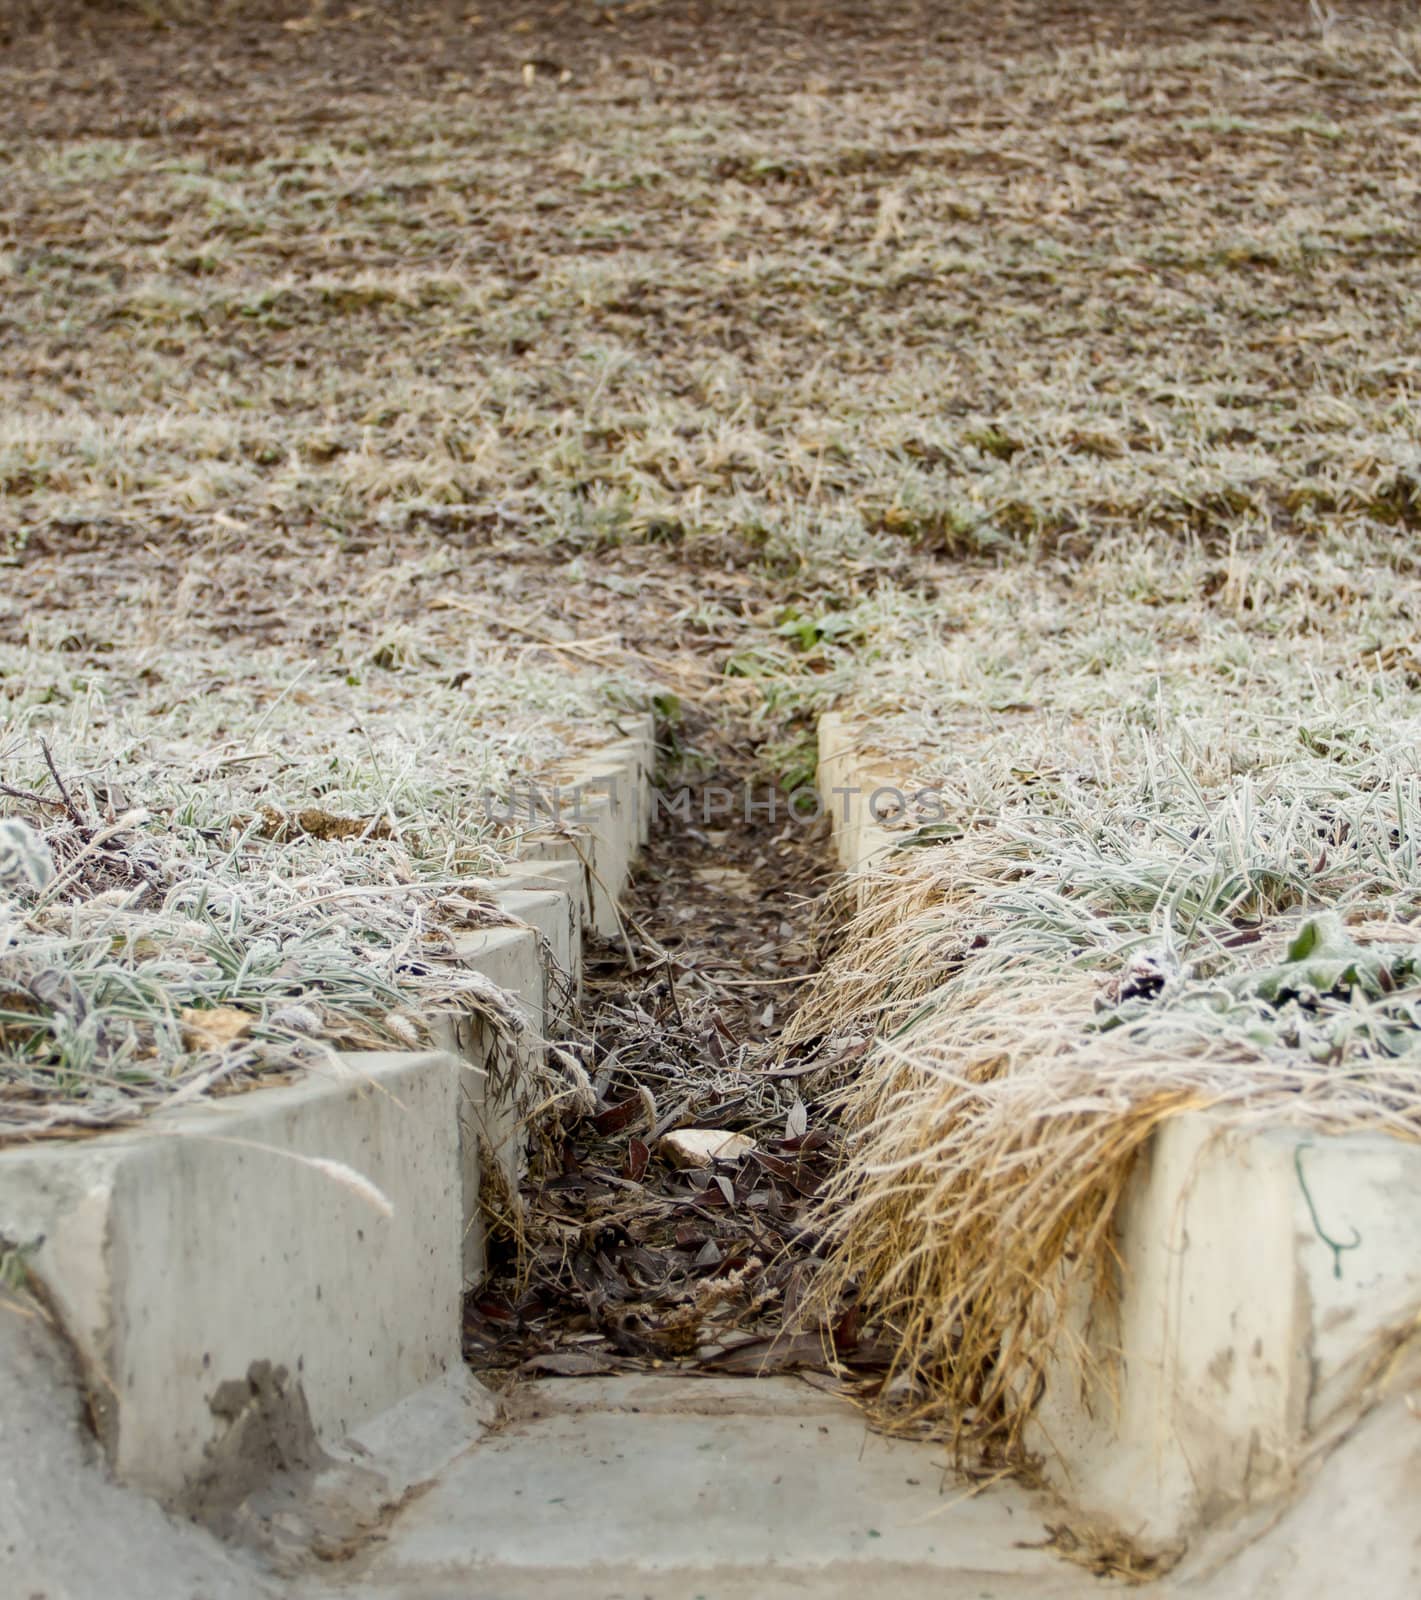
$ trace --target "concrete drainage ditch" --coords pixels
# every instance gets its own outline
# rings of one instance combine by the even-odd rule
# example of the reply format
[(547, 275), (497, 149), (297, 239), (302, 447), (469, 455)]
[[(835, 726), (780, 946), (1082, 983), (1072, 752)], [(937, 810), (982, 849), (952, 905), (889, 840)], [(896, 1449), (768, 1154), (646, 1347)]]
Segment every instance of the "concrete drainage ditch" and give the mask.
[[(1081, 1596), (1098, 1581), (1058, 1557), (1085, 1513), (1159, 1543), (1194, 1533), (1221, 1511), (1272, 1504), (1306, 1456), (1330, 1449), (1416, 1290), (1394, 1199), (1421, 1186), (1416, 1150), (1389, 1140), (1342, 1140), (1308, 1152), (1311, 1200), (1366, 1241), (1365, 1296), (1337, 1290), (1287, 1177), (1300, 1152), (1277, 1133), (1220, 1143), (1202, 1117), (1177, 1122), (1143, 1166), (1120, 1226), (1126, 1275), (1123, 1397), (1118, 1409), (1064, 1381), (1048, 1383), (1039, 1418), (1049, 1488), (959, 1482), (939, 1445), (876, 1435), (844, 1400), (786, 1375), (746, 1379), (659, 1363), (655, 1344), (599, 1345), (642, 1358), (629, 1370), (595, 1356), (574, 1382), (523, 1370), (501, 1401), (465, 1367), (460, 1332), (466, 1293), (485, 1283), (490, 1241), (479, 1197), (524, 1175), (516, 1092), (562, 1008), (585, 987), (583, 932), (622, 933), (618, 902), (651, 818), (652, 732), (643, 724), (579, 776), (600, 792), (576, 837), (548, 836), (501, 898), (511, 924), (468, 937), (461, 957), (519, 1006), (526, 1028), (447, 1023), (439, 1052), (347, 1057), (331, 1076), (162, 1113), (136, 1132), (0, 1154), (0, 1237), (25, 1243), (39, 1300), (0, 1319), (0, 1364), (13, 1394), (0, 1435), (0, 1548), (13, 1594), (175, 1596), (714, 1595)], [(1163, 1586), (1179, 1594), (1231, 1595), (1237, 1548), (1264, 1530), (1236, 1519), (1232, 1545), (1209, 1537)], [(824, 719), (819, 780), (824, 794), (877, 781), (841, 720)], [(856, 874), (893, 848), (892, 828), (852, 815), (834, 827), (839, 865)], [(1269, 1593), (1288, 1563), (1258, 1555), (1256, 1592)], [(676, 1110), (652, 1098), (648, 1134)], [(704, 871), (715, 873), (716, 841), (703, 833)]]

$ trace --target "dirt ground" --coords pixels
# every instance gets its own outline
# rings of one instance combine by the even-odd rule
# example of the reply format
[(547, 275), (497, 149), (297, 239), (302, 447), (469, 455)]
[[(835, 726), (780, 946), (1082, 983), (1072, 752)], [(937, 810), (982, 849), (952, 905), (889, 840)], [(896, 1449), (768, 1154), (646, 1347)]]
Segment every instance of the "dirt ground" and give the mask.
[[(657, 98), (668, 104), (711, 97), (754, 102), (768, 92), (793, 92), (825, 73), (837, 89), (900, 88), (939, 59), (1000, 58), (1043, 48), (1135, 46), (1187, 42), (1206, 30), (1211, 39), (1250, 39), (1261, 30), (1296, 31), (1303, 23), (1293, 4), (1067, 4), (1052, 0), (994, 6), (819, 4), (801, 0), (709, 0), (601, 5), (573, 0), (495, 6), (360, 3), (356, 0), (183, 4), (183, 0), (67, 0), (29, 5), (18, 0), (6, 24), (14, 70), (36, 75), (29, 92), (7, 109), (26, 130), (112, 136), (130, 133), (184, 99), (200, 97), (211, 115), (243, 103), (270, 108), (277, 95), (429, 92), (478, 86), (483, 95), (518, 98), (527, 64), (577, 93), (599, 74), (650, 72)], [(1410, 14), (1405, 4), (1367, 6), (1365, 15), (1394, 24)], [(311, 127), (339, 121), (341, 107), (310, 106)], [(625, 91), (638, 97), (652, 86), (632, 80)]]
[(1311, 531), (1372, 504), (1405, 521), (1408, 492), (1328, 401), (1354, 395), (1378, 424), (1414, 382), (1407, 278), (1416, 253), (1414, 74), (1383, 6), (1352, 13), (1346, 49), (1296, 6), (733, 7), (225, 8), (221, 26), (153, 26), (153, 5), (80, 8), (19, 27), (0, 66), (5, 304), (0, 475), (6, 538), (209, 535), (222, 517), (363, 543), (394, 525), (559, 540), (588, 551), (648, 539), (804, 574), (823, 591), (916, 548), (954, 555), (1093, 540), (1131, 527), (1249, 538), (1260, 524)]

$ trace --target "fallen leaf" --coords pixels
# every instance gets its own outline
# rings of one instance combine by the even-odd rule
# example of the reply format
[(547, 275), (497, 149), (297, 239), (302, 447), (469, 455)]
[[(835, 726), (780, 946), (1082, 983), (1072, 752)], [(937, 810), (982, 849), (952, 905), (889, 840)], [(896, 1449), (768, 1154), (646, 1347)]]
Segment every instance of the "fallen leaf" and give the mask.
[(619, 1365), (609, 1357), (570, 1351), (556, 1351), (533, 1356), (521, 1364), (519, 1370), (524, 1373), (558, 1377), (580, 1377), (615, 1373)]
[(759, 1376), (803, 1366), (823, 1369), (832, 1358), (832, 1349), (818, 1333), (804, 1333), (785, 1337), (754, 1338), (734, 1345), (708, 1357), (701, 1363), (705, 1369), (747, 1376)]
[[(366, 817), (337, 815), (316, 807), (302, 809), (294, 813), (287, 813), (267, 804), (259, 809), (262, 825), (258, 831), (261, 836), (281, 843), (300, 837), (310, 837), (325, 841), (351, 839), (389, 839), (393, 831), (388, 819), (382, 816)], [(239, 817), (233, 819), (240, 826), (246, 826), (251, 819)]]
[(788, 1336), (784, 1335), (750, 1339), (723, 1349), (705, 1358), (701, 1363), (703, 1369), (749, 1376), (761, 1376), (774, 1372), (805, 1368), (823, 1371), (833, 1365), (858, 1370), (884, 1370), (891, 1364), (893, 1349), (885, 1343), (864, 1344), (849, 1350), (837, 1349), (822, 1333), (805, 1332)]
[(179, 1014), (184, 1045), (191, 1050), (221, 1050), (249, 1034), (255, 1018), (250, 1013), (233, 1007), (219, 1006), (210, 1008), (182, 1008)]
[(738, 868), (713, 866), (694, 869), (692, 875), (697, 881), (743, 899), (752, 898), (756, 891), (755, 883), (746, 872)]
[(614, 1133), (624, 1128), (637, 1119), (643, 1113), (643, 1103), (639, 1097), (631, 1096), (599, 1112), (590, 1119), (592, 1127), (600, 1134)]
[(639, 1182), (646, 1172), (650, 1158), (650, 1149), (643, 1140), (634, 1137), (629, 1140), (627, 1159), (624, 1168), (623, 1175), (634, 1182)]

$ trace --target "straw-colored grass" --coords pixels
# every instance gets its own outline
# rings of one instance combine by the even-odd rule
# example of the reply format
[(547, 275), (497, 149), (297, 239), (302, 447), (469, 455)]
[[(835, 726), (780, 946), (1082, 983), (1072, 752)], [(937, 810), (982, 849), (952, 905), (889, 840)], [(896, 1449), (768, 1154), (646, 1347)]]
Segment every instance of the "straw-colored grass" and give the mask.
[[(838, 1098), (850, 1137), (850, 1156), (819, 1208), (832, 1251), (820, 1303), (850, 1294), (898, 1340), (898, 1366), (881, 1398), (880, 1417), (892, 1426), (933, 1425), (966, 1449), (1019, 1461), (1024, 1428), (1048, 1365), (1090, 1362), (1091, 1353), (1073, 1342), (1063, 1315), (1081, 1286), (1095, 1297), (1098, 1330), (1118, 1288), (1112, 1228), (1133, 1160), (1165, 1118), (1208, 1106), (1237, 1124), (1286, 1122), (1319, 1130), (1373, 1129), (1421, 1139), (1421, 1033), (1415, 1025), (1421, 945), (1410, 928), (1359, 926), (1357, 948), (1406, 978), (1385, 1000), (1369, 1001), (1360, 984), (1333, 995), (1252, 1004), (1251, 1027), (1220, 1025), (1214, 989), (1181, 976), (1158, 998), (1137, 1003), (1130, 1021), (1102, 1033), (1103, 973), (1019, 944), (1005, 891), (1021, 866), (1005, 867), (987, 834), (966, 842), (906, 857), (874, 880), (867, 907), (849, 926), (843, 949), (797, 1022), (800, 1033), (867, 1026), (881, 1041)], [(1301, 1053), (1278, 1022), (1290, 1008), (1328, 1041), (1328, 1052)]]

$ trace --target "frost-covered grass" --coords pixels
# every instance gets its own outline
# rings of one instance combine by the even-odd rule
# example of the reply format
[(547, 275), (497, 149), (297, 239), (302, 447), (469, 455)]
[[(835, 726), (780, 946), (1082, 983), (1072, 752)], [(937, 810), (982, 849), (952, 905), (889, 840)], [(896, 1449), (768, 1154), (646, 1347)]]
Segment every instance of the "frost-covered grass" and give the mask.
[[(1418, 305), (1410, 288), (1421, 210), (1416, 31), (1363, 18), (1320, 32), (1297, 7), (1126, 19), (1105, 5), (1086, 29), (1048, 5), (1004, 19), (958, 9), (855, 44), (817, 39), (818, 19), (780, 19), (831, 58), (780, 81), (774, 53), (690, 51), (667, 72), (633, 23), (609, 57), (603, 40), (557, 40), (574, 73), (566, 85), (450, 81), (433, 97), (334, 89), (292, 36), (267, 41), (285, 65), (219, 79), (198, 115), (178, 85), (109, 113), (58, 51), (45, 82), (62, 135), (10, 142), (0, 153), (12, 227), (0, 250), (6, 361), (0, 371), (0, 492), (11, 537), (56, 518), (201, 525), (233, 512), (345, 532), (440, 520), (598, 546), (645, 539), (758, 557), (782, 574), (885, 568), (910, 551), (1088, 550), (1101, 536), (1147, 529), (1227, 539), (1272, 524), (1325, 533), (1376, 518), (1405, 527), (1416, 420)], [(196, 40), (195, 75), (237, 38), (178, 33), (125, 39), (144, 54)], [(319, 24), (323, 50), (361, 32), (334, 14)], [(487, 49), (533, 49), (486, 17)], [(162, 117), (197, 119), (200, 137), (167, 130)]]
[[(0, 748), (50, 803), (40, 732), (68, 777), (124, 767), (168, 862), (229, 853), (255, 883), (358, 857), (372, 889), (481, 871), (493, 844), (468, 801), (473, 786), (553, 754), (605, 690), (567, 678), (586, 654), (538, 655), (555, 584), (523, 595), (514, 558), (465, 580), (460, 557), (490, 541), (562, 565), (560, 582), (583, 593), (615, 546), (662, 549), (681, 579), (712, 568), (726, 583), (657, 620), (664, 640), (723, 638), (724, 691), (765, 736), (781, 773), (804, 778), (810, 714), (839, 702), (949, 795), (969, 897), (944, 909), (939, 942), (988, 968), (1067, 975), (1090, 999), (1142, 951), (1209, 984), (1279, 955), (1298, 917), (1330, 908), (1361, 926), (1410, 916), (1409, 781), (1421, 667), (1411, 546), (1418, 528), (1419, 35), (1404, 16), (1313, 19), (1294, 6), (1066, 15), (1047, 4), (1000, 15), (937, 7), (879, 28), (778, 7), (774, 49), (712, 52), (678, 10), (552, 23), (571, 78), (523, 73), (531, 20), (483, 19), (488, 36), (432, 94), (410, 94), (410, 59), (340, 80), (341, 50), (392, 50), (379, 9), (329, 7), (261, 44), (261, 71), (226, 70), (245, 36), (197, 31), (123, 37), (118, 66), (56, 48), (0, 73), (34, 127), (1, 147), (0, 533), (20, 575), (0, 602), (14, 728)], [(251, 821), (265, 804), (359, 819), (364, 842), (264, 839)], [(81, 539), (95, 554), (66, 602), (45, 581)]]
[(903, 1353), (888, 1413), (929, 1420), (988, 1453), (1018, 1450), (1043, 1361), (1088, 1359), (1061, 1324), (1070, 1286), (1096, 1290), (1103, 1320), (1116, 1290), (1111, 1224), (1133, 1162), (1165, 1118), (1206, 1107), (1239, 1127), (1284, 1122), (1318, 1133), (1362, 1129), (1421, 1139), (1421, 573), (1409, 538), (1382, 524), (1321, 540), (1265, 534), (1231, 549), (1149, 535), (1103, 541), (1083, 559), (979, 567), (944, 599), (927, 643), (921, 602), (881, 597), (853, 612), (859, 651), (835, 662), (865, 742), (900, 767), (903, 789), (936, 788), (945, 816), (908, 825), (796, 1026), (806, 1037), (829, 1027), (870, 1031), (877, 1041), (838, 1103), (853, 1134), (849, 1157), (821, 1208), (832, 1260), (820, 1287), (827, 1299), (853, 1285), (867, 1311), (893, 1327)]
[[(982, 972), (1010, 969), (1011, 986), (1087, 973), (1108, 990), (1137, 957), (1160, 962), (1164, 990), (1130, 1018), (1134, 1030), (1155, 1040), (1171, 1007), (1206, 1005), (1210, 1048), (1236, 1047), (1264, 1024), (1203, 995), (1196, 982), (1228, 983), (1274, 959), (1304, 917), (1323, 909), (1360, 924), (1403, 927), (1421, 912), (1418, 764), (1421, 760), (1421, 662), (1414, 653), (1421, 575), (1408, 544), (1384, 527), (1341, 541), (1264, 537), (1249, 551), (1212, 552), (1195, 540), (1103, 540), (1085, 560), (980, 569), (935, 613), (936, 640), (924, 643), (922, 607), (874, 602), (855, 613), (861, 648), (839, 671), (853, 674), (853, 704), (874, 746), (902, 763), (904, 787), (932, 786), (948, 816), (917, 833), (916, 845), (958, 861), (964, 889), (942, 908), (945, 941), (975, 943), (966, 965)], [(1274, 1046), (1319, 1048), (1314, 1026), (1297, 1017), (1274, 1029)], [(1367, 1048), (1367, 1030), (1334, 1016), (1341, 1055)], [(858, 665), (865, 647), (878, 658), (866, 674)]]
[[(117, 1120), (166, 1099), (293, 1068), (330, 1069), (333, 1049), (419, 1044), (428, 1010), (483, 1003), (479, 982), (455, 961), (451, 935), (498, 919), (487, 882), (519, 848), (500, 801), (510, 788), (612, 735), (617, 712), (640, 692), (607, 672), (574, 672), (489, 636), (454, 564), (434, 551), (411, 564), (385, 558), (352, 583), (347, 556), (265, 548), (260, 579), (251, 583), (252, 542), (233, 538), (225, 548), (102, 551), (97, 558), (31, 558), (18, 568), (10, 640), (0, 646), (0, 842), (0, 1133)], [(93, 568), (120, 605), (93, 607)], [(447, 604), (409, 589), (419, 577), (439, 584)]]

